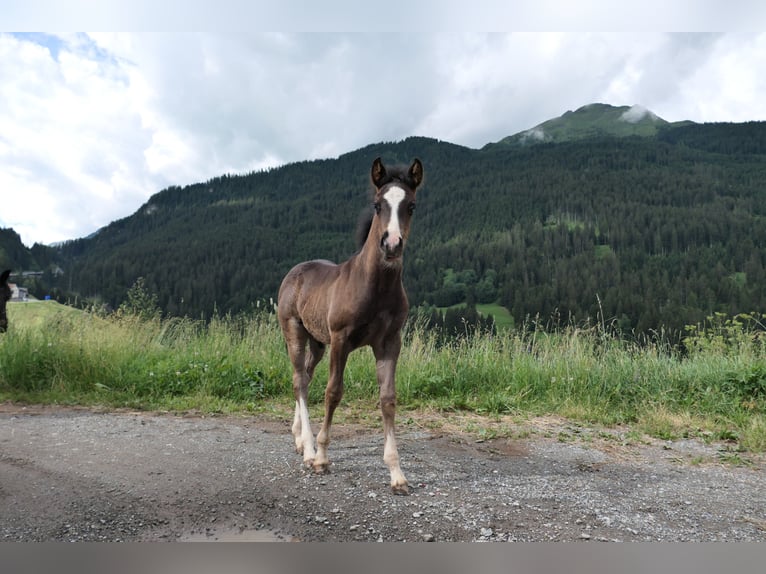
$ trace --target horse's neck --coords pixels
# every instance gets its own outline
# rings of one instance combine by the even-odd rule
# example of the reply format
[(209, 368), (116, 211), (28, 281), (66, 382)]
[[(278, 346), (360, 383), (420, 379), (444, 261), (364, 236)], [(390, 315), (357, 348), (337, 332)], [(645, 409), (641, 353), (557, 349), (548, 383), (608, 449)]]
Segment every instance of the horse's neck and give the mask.
[(354, 262), (355, 266), (355, 272), (360, 273), (364, 278), (365, 283), (373, 290), (383, 291), (402, 285), (402, 267), (401, 260), (397, 263), (393, 265), (385, 265), (381, 258), (378, 247), (374, 241), (367, 241), (364, 245), (362, 249), (357, 255)]

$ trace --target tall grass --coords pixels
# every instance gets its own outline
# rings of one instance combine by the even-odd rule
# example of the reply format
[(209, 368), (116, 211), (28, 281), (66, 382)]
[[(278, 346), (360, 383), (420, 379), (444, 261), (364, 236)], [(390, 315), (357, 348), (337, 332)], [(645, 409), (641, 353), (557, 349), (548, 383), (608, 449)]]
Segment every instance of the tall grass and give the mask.
[(186, 319), (143, 320), (135, 316), (105, 318), (89, 313), (76, 314), (56, 314), (34, 328), (12, 327), (0, 345), (0, 393), (13, 400), (95, 404), (141, 408), (186, 408), (219, 409), (253, 408), (253, 403), (285, 393), (284, 377), (289, 367), (275, 326), (265, 316), (216, 319), (207, 324)]
[[(734, 439), (742, 449), (766, 451), (766, 369), (762, 317), (743, 315), (732, 318), (716, 315), (706, 323), (689, 328), (681, 348), (672, 347), (661, 334), (639, 342), (620, 339), (604, 325), (544, 328), (534, 325), (492, 334), (476, 334), (445, 345), (416, 322), (408, 326), (397, 375), (398, 401), (403, 409), (429, 408), (445, 412), (465, 411), (494, 416), (506, 414), (525, 416), (549, 414), (608, 425), (630, 423), (660, 438), (692, 434)], [(71, 404), (96, 404), (170, 410), (241, 411), (281, 408), (286, 413), (292, 401), (290, 366), (275, 317), (269, 313), (215, 319), (210, 324), (186, 319), (142, 319), (129, 315), (105, 318), (91, 313), (58, 313), (28, 324), (15, 320), (0, 341), (0, 399)], [(372, 411), (377, 397), (374, 361), (369, 349), (353, 352), (346, 368), (344, 401)], [(326, 358), (319, 366), (308, 398), (319, 410), (329, 365)]]

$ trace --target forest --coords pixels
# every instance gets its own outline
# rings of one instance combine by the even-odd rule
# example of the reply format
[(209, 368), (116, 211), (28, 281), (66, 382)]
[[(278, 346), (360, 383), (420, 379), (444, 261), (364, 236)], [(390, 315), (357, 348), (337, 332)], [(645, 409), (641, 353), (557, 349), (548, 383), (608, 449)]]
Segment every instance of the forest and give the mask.
[[(531, 319), (545, 322), (609, 322), (627, 336), (662, 331), (678, 334), (716, 312), (731, 314), (766, 310), (766, 122), (668, 125), (650, 137), (602, 137), (532, 145), (489, 145), (477, 150), (423, 137), (371, 145), (333, 159), (301, 162), (247, 175), (222, 175), (201, 184), (164, 189), (153, 196), (136, 213), (108, 225), (94, 235), (53, 247), (36, 245), (25, 252), (17, 250), (8, 229), (0, 232), (0, 257), (9, 266), (47, 270), (31, 289), (38, 297), (48, 293), (60, 301), (116, 309), (140, 277), (165, 315), (208, 319), (217, 314), (235, 314), (273, 303), (282, 277), (296, 262), (318, 258), (342, 261), (355, 251), (354, 232), (359, 215), (370, 204), (369, 167), (377, 155), (386, 162), (405, 163), (419, 156), (426, 172), (405, 257), (405, 283), (411, 303), (433, 319), (435, 310), (461, 304), (497, 303), (507, 308), (518, 326)], [(49, 271), (56, 264), (64, 273), (57, 276)]]

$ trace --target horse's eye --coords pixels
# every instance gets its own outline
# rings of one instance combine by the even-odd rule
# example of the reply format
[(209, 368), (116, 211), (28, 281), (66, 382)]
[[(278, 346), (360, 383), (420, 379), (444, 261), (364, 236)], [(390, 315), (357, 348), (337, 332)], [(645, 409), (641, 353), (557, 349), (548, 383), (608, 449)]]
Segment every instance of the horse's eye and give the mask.
[(373, 205), (374, 209), (377, 214), (380, 214), (381, 209), (381, 205), (380, 202), (375, 202)]
[(408, 212), (411, 216), (414, 211), (416, 206), (416, 205), (414, 202), (408, 205)]

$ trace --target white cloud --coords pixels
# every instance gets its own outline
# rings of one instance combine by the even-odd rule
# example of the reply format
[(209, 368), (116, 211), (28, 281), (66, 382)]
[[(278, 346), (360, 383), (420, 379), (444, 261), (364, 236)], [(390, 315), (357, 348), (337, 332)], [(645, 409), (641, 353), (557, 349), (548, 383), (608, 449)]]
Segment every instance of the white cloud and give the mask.
[(766, 34), (559, 34), (409, 33), (419, 16), (411, 14), (404, 32), (322, 34), (229, 33), (219, 34), (164, 33), (67, 35), (54, 38), (0, 35), (0, 188), (15, 199), (2, 203), (0, 225), (14, 227), (28, 244), (85, 236), (115, 219), (131, 214), (152, 194), (169, 185), (184, 185), (226, 173), (246, 172), (297, 160), (335, 156), (368, 144), (420, 134), (475, 147), (530, 128), (565, 111), (592, 102), (644, 106), (667, 120), (724, 121), (765, 120), (766, 112)]
[(637, 123), (647, 116), (647, 115), (656, 120), (656, 115), (652, 112), (643, 106), (639, 105), (634, 105), (622, 114), (621, 113), (620, 119), (628, 123)]
[[(439, 74), (443, 81), (442, 92), (435, 108), (420, 124), (422, 132), (445, 139), (478, 147), (484, 144), (531, 127), (585, 104), (603, 100), (617, 74), (621, 73), (625, 64), (626, 54), (657, 42), (657, 38), (645, 35), (634, 40), (615, 34), (551, 34), (454, 35), (440, 38)], [(626, 89), (617, 99), (607, 99), (608, 103), (623, 104), (630, 91)]]
[(731, 121), (766, 120), (766, 34), (762, 33), (758, 35), (731, 34), (719, 38), (706, 61), (702, 62), (679, 88), (678, 93), (672, 101), (674, 113), (685, 113), (687, 118), (697, 121)]
[(544, 141), (546, 137), (543, 127), (537, 126), (529, 130), (522, 132), (521, 141), (531, 140)]
[(145, 185), (135, 164), (136, 146), (142, 144), (142, 137), (123, 74), (113, 63), (95, 58), (80, 37), (54, 55), (46, 47), (3, 34), (0, 38), (0, 102), (0, 132), (3, 144), (0, 148), (0, 171), (4, 174), (3, 189), (11, 190), (16, 200), (2, 209), (3, 224), (13, 226), (27, 242), (37, 241), (48, 242), (71, 238), (73, 232), (94, 228), (124, 215), (125, 204), (112, 202), (118, 196), (120, 201), (143, 197)]

